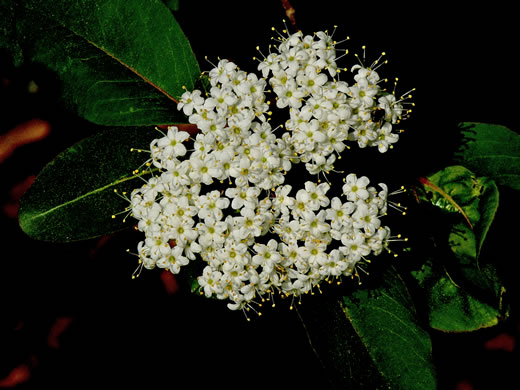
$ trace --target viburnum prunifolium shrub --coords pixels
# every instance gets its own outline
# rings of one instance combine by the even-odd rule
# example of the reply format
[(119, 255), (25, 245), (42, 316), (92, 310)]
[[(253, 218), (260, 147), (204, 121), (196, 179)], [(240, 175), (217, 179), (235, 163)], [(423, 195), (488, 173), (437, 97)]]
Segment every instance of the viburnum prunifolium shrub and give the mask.
[[(145, 237), (137, 246), (141, 267), (167, 269), (175, 274), (192, 261), (202, 262), (202, 273), (197, 277), (199, 291), (207, 296), (227, 300), (231, 310), (254, 308), (255, 302), (271, 298), (274, 293), (296, 297), (311, 291), (322, 282), (356, 274), (356, 264), (387, 250), (392, 237), (390, 228), (382, 224), (381, 217), (387, 213), (389, 188), (383, 183), (371, 187), (369, 177), (334, 170), (334, 165), (348, 150), (350, 144), (357, 144), (360, 148), (375, 147), (383, 154), (400, 138), (394, 126), (409, 112), (403, 106), (403, 100), (382, 88), (376, 62), (367, 68), (360, 63), (352, 67), (354, 84), (339, 79), (336, 44), (327, 32), (304, 36), (299, 32), (280, 37), (277, 49), (258, 62), (259, 74), (242, 71), (233, 61), (221, 60), (208, 74), (208, 91), (186, 91), (179, 100), (178, 107), (200, 131), (193, 137), (173, 126), (150, 144), (151, 159), (147, 163), (161, 172), (131, 194), (131, 211)], [(275, 108), (288, 118), (282, 123), (272, 124), (269, 97), (274, 98)], [(340, 181), (327, 179), (333, 173), (342, 177)], [(292, 172), (298, 172), (297, 182), (289, 180)], [(302, 171), (310, 180), (301, 180)]]

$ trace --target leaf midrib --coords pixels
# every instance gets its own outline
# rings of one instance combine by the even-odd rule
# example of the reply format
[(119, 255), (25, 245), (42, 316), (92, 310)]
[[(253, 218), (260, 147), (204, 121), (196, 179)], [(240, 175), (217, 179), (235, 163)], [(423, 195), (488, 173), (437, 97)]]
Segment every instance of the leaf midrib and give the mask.
[(134, 175), (123, 178), (108, 184), (104, 186), (88, 192), (80, 196), (58, 205), (46, 211), (32, 216), (25, 219), (28, 221), (33, 221), (43, 217), (59, 209), (75, 203), (87, 197), (94, 195), (107, 189), (115, 186), (127, 181), (132, 180), (137, 178), (154, 172), (159, 169), (155, 168), (148, 171), (144, 171), (138, 174), (134, 174)]
[(161, 93), (169, 99), (176, 103), (179, 103), (177, 99), (176, 99), (159, 86), (143, 75), (134, 68), (124, 62), (109, 51), (83, 36), (81, 34), (70, 27), (62, 23), (58, 20), (52, 18), (39, 10), (36, 10), (27, 5), (23, 5), (28, 9), (43, 16), (48, 19), (52, 20), (63, 28), (69, 31), (75, 36), (85, 41), (111, 58), (119, 63), (138, 77)]

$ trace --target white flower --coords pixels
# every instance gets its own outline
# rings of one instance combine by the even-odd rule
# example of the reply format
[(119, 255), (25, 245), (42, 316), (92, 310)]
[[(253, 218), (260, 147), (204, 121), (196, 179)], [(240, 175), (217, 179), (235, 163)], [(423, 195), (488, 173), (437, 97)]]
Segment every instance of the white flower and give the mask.
[(271, 53), (261, 62), (260, 62), (258, 66), (258, 70), (262, 72), (262, 76), (265, 78), (268, 76), (270, 72), (275, 72), (279, 70), (280, 70), (279, 57), (276, 53)]
[(283, 69), (289, 74), (293, 77), (296, 76), (297, 72), (300, 67), (300, 61), (304, 61), (306, 56), (305, 52), (301, 51), (297, 47), (292, 47), (287, 50), (282, 51), (280, 54), (280, 64)]
[(357, 179), (357, 175), (352, 173), (347, 176), (345, 180), (345, 184), (342, 188), (344, 193), (349, 201), (357, 201), (358, 199), (365, 200), (369, 198), (369, 194), (366, 187), (369, 183), (369, 179), (365, 176), (358, 178)]
[(310, 65), (305, 68), (304, 72), (299, 72), (296, 78), (297, 83), (305, 89), (309, 94), (321, 92), (322, 86), (326, 83), (328, 79), (326, 74), (318, 72), (318, 69), (314, 66)]
[[(375, 204), (377, 208), (378, 207), (380, 216), (381, 215), (385, 215), (387, 211), (388, 201), (387, 203), (388, 193), (388, 186), (384, 183), (378, 183), (382, 190), (377, 193), (377, 194), (370, 198), (370, 203)], [(398, 204), (397, 207), (399, 207)]]
[(212, 218), (216, 220), (221, 220), (223, 216), (223, 212), (222, 210), (228, 207), (230, 202), (228, 198), (222, 197), (221, 198), (220, 193), (217, 189), (205, 195), (201, 195), (196, 199), (196, 203), (199, 207), (198, 216), (203, 219)]
[(187, 241), (193, 241), (198, 237), (198, 233), (193, 229), (193, 219), (184, 219), (173, 217), (168, 219), (169, 234), (168, 235), (170, 239), (174, 239), (178, 246), (184, 246)]
[(236, 70), (236, 64), (233, 63), (225, 59), (220, 60), (216, 67), (209, 72), (210, 82), (214, 87), (218, 82), (224, 85), (228, 84), (232, 73)]
[(212, 217), (208, 215), (208, 217), (204, 219), (204, 223), (199, 222), (196, 227), (199, 234), (198, 239), (200, 244), (204, 249), (212, 245), (216, 245), (219, 246), (223, 244), (225, 240), (225, 234), (227, 231), (227, 224)]
[(326, 277), (331, 276), (338, 276), (342, 275), (345, 270), (347, 269), (348, 265), (344, 260), (345, 256), (337, 249), (333, 249), (327, 257), (322, 259), (322, 263), (320, 264), (319, 273)]
[(188, 160), (181, 161), (183, 162), (175, 161), (171, 161), (165, 166), (166, 170), (162, 173), (160, 177), (162, 182), (169, 184), (170, 188), (178, 188), (189, 185), (191, 181), (188, 175), (188, 172), (190, 168)]
[(205, 135), (212, 135), (213, 139), (211, 142), (210, 137), (206, 138), (206, 141), (209, 141), (207, 145), (208, 149), (206, 152), (214, 145), (214, 141), (218, 138), (222, 136), (225, 131), (226, 124), (226, 120), (220, 115), (212, 111), (204, 112), (204, 114), (197, 118), (196, 123), (198, 129)]
[(306, 194), (302, 194), (302, 196), (305, 196), (309, 203), (310, 208), (313, 210), (317, 210), (322, 207), (326, 207), (329, 205), (330, 201), (326, 194), (330, 190), (330, 185), (327, 183), (323, 183), (317, 184), (308, 180), (304, 185)]
[(374, 206), (370, 207), (365, 203), (359, 203), (355, 211), (352, 216), (353, 226), (358, 229), (363, 229), (366, 235), (370, 236), (373, 235), (380, 226), (381, 222), (378, 217), (379, 212), (378, 208)]
[(218, 177), (222, 174), (216, 163), (215, 158), (211, 153), (205, 156), (200, 158), (190, 157), (190, 162), (191, 168), (189, 172), (189, 177), (195, 182), (199, 182), (208, 185), (212, 183), (214, 177)]
[(322, 262), (326, 261), (327, 255), (325, 251), (327, 246), (327, 244), (323, 242), (315, 240), (306, 240), (304, 246), (299, 248), (299, 255), (307, 260), (311, 268), (315, 267), (317, 269)]
[(208, 154), (212, 152), (216, 144), (215, 136), (212, 134), (206, 134), (201, 132), (197, 134), (193, 146), (194, 149), (189, 158), (199, 158), (204, 159)]
[(301, 224), (302, 229), (310, 233), (310, 236), (316, 238), (322, 238), (324, 234), (330, 231), (330, 225), (325, 222), (325, 218), (326, 214), (325, 210), (322, 210), (317, 214), (311, 211), (304, 213)]
[(365, 236), (361, 232), (357, 232), (351, 236), (349, 235), (344, 235), (341, 240), (343, 246), (338, 249), (351, 261), (356, 262), (360, 260), (361, 258), (370, 254), (370, 249), (366, 243)]
[(183, 93), (177, 105), (177, 109), (183, 111), (185, 115), (191, 116), (193, 112), (203, 105), (204, 100), (201, 96), (201, 91), (197, 90), (192, 91), (194, 92), (187, 91)]
[(188, 265), (189, 261), (186, 257), (182, 255), (183, 249), (177, 246), (171, 248), (170, 253), (166, 255), (157, 261), (156, 265), (160, 268), (164, 268), (169, 270), (173, 274), (177, 274), (180, 272), (181, 266)]
[(158, 140), (157, 145), (158, 147), (163, 149), (163, 154), (177, 157), (178, 156), (184, 156), (186, 153), (186, 148), (183, 144), (189, 137), (189, 133), (183, 131), (179, 131), (177, 127), (173, 126), (170, 126), (166, 136)]
[(259, 99), (263, 99), (264, 95), (264, 91), (266, 84), (266, 80), (262, 78), (259, 79), (253, 72), (247, 75), (245, 80), (235, 87), (235, 90), (240, 98), (246, 100), (246, 104), (249, 103), (248, 105), (252, 106), (254, 102)]
[(377, 137), (375, 143), (378, 147), (379, 152), (383, 153), (386, 152), (391, 145), (392, 144), (398, 141), (399, 137), (398, 134), (391, 133), (392, 129), (392, 125), (387, 122), (377, 131)]
[(242, 240), (246, 239), (250, 237), (257, 237), (261, 235), (263, 222), (263, 216), (256, 214), (254, 210), (249, 208), (243, 207), (240, 211), (240, 217), (234, 217), (235, 228), (233, 234), (238, 240)]
[(248, 251), (248, 247), (242, 243), (237, 243), (231, 239), (227, 239), (223, 247), (217, 251), (217, 255), (221, 260), (222, 264), (226, 262), (231, 262), (245, 265), (249, 263), (250, 255)]
[(302, 109), (302, 111), (308, 110), (316, 119), (321, 120), (326, 120), (333, 109), (333, 105), (331, 100), (327, 99), (322, 95), (311, 95), (307, 100), (305, 105)]
[(203, 271), (203, 274), (197, 278), (199, 285), (203, 290), (206, 297), (210, 297), (214, 294), (222, 294), (222, 289), (219, 282), (222, 277), (222, 273), (214, 269), (210, 266), (206, 266)]
[[(232, 161), (235, 157), (237, 153), (234, 147), (231, 143), (227, 142), (218, 142), (215, 146), (213, 153), (215, 160), (216, 164), (221, 165), (224, 170), (224, 164)], [(229, 170), (229, 168), (226, 169)]]
[(302, 151), (313, 151), (316, 147), (316, 143), (325, 142), (327, 138), (326, 134), (321, 130), (320, 121), (314, 119), (309, 122), (302, 123), (299, 127), (295, 135), (295, 140), (301, 145)]
[(227, 112), (228, 107), (237, 104), (239, 98), (233, 91), (232, 87), (225, 87), (213, 86), (210, 90), (210, 95), (207, 100), (209, 104), (215, 107), (218, 112)]
[(258, 197), (261, 191), (260, 188), (254, 187), (238, 187), (234, 188), (230, 187), (226, 189), (225, 194), (228, 198), (232, 199), (231, 204), (232, 209), (239, 209), (243, 207), (252, 209), (256, 208), (258, 201)]
[(195, 260), (202, 250), (202, 248), (197, 241), (186, 241), (184, 244), (183, 248), (184, 254), (189, 260)]
[(171, 248), (169, 244), (169, 239), (159, 232), (156, 232), (152, 235), (148, 235), (145, 239), (144, 243), (148, 249), (147, 254), (150, 258), (156, 261), (161, 258), (169, 254)]
[(349, 94), (352, 98), (351, 105), (356, 106), (372, 107), (374, 104), (374, 100), (379, 90), (377, 86), (378, 85), (370, 84), (368, 80), (364, 78), (360, 78), (355, 85), (349, 88)]
[(273, 226), (274, 231), (278, 234), (283, 242), (288, 243), (304, 238), (302, 236), (303, 231), (299, 221), (297, 220), (288, 220), (282, 217), (278, 222), (278, 223)]
[(363, 148), (371, 145), (377, 138), (376, 124), (373, 122), (366, 122), (368, 123), (363, 123), (356, 127), (353, 132), (349, 133), (349, 139), (357, 141), (359, 147)]
[(330, 208), (326, 210), (326, 215), (327, 219), (331, 220), (332, 227), (339, 229), (344, 226), (350, 226), (351, 216), (355, 209), (355, 204), (351, 202), (342, 203), (338, 196), (331, 199)]
[(275, 195), (273, 201), (273, 205), (276, 209), (281, 211), (282, 214), (289, 214), (289, 209), (293, 207), (295, 200), (293, 197), (288, 196), (292, 188), (292, 185), (284, 185), (282, 186), (278, 186), (275, 191)]
[(380, 78), (377, 72), (369, 68), (366, 68), (358, 64), (357, 64), (352, 67), (352, 69), (353, 73), (356, 69), (358, 71), (356, 75), (355, 74), (354, 79), (358, 82), (362, 80), (366, 80), (371, 84), (377, 84), (377, 83), (380, 79)]
[(302, 98), (304, 97), (304, 93), (299, 89), (296, 83), (293, 79), (289, 79), (285, 84), (281, 85), (275, 85), (272, 90), (277, 94), (276, 106), (279, 108), (283, 108), (289, 106), (293, 108), (298, 108), (302, 106)]
[[(139, 205), (134, 207), (134, 209), (138, 210), (142, 207), (142, 211), (140, 213), (141, 217), (138, 223), (138, 229), (143, 232), (159, 232), (161, 228), (159, 218), (162, 212), (162, 208), (157, 202), (152, 202), (149, 207)], [(139, 216), (134, 213), (135, 218)]]
[(144, 242), (146, 241), (140, 241), (137, 246), (137, 249), (140, 263), (142, 263), (144, 268), (149, 269), (154, 269), (156, 265), (156, 260), (153, 259), (149, 257), (150, 249), (150, 247)]
[(186, 195), (180, 195), (175, 197), (175, 199), (164, 198), (160, 201), (163, 207), (162, 214), (168, 218), (179, 218), (185, 222), (193, 224), (193, 218), (197, 213), (196, 208), (192, 205), (190, 203)]
[(311, 209), (308, 204), (308, 199), (309, 197), (305, 190), (299, 190), (296, 195), (294, 204), (291, 210), (291, 213), (295, 218), (304, 217), (305, 213), (309, 211), (311, 211)]
[(378, 99), (378, 107), (385, 111), (385, 120), (393, 124), (397, 123), (398, 120), (401, 116), (403, 109), (402, 105), (396, 102), (396, 97), (392, 94), (388, 94), (383, 96)]
[(246, 157), (242, 157), (238, 160), (238, 164), (234, 164), (230, 167), (229, 172), (230, 176), (235, 177), (235, 185), (242, 187), (247, 187), (249, 181), (250, 169), (251, 161)]
[(252, 258), (252, 263), (258, 266), (260, 266), (265, 270), (269, 270), (270, 273), (274, 268), (281, 260), (281, 256), (277, 249), (278, 245), (277, 240), (272, 239), (266, 244), (256, 244), (252, 247), (256, 253)]
[(313, 175), (317, 175), (321, 172), (325, 172), (327, 173), (334, 169), (334, 163), (336, 159), (335, 155), (331, 154), (327, 158), (317, 153), (313, 153), (311, 157), (313, 161), (305, 164), (305, 165), (308, 172)]
[(342, 141), (345, 141), (348, 135), (338, 127), (331, 127), (327, 132), (327, 139), (324, 145), (326, 149), (330, 149), (330, 154), (334, 151), (339, 154), (345, 150), (346, 144)]
[(329, 72), (330, 76), (332, 77), (336, 76), (337, 72), (336, 55), (335, 50), (331, 48), (329, 49), (325, 48), (318, 51), (318, 58), (315, 64), (318, 68), (325, 69)]

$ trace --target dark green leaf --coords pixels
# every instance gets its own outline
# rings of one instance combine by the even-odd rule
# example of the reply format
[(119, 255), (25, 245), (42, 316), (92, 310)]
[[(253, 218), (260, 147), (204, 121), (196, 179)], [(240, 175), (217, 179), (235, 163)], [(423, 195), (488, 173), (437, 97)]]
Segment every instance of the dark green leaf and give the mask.
[(435, 329), (447, 332), (467, 332), (489, 327), (496, 325), (505, 314), (502, 307), (502, 297), (504, 290), (500, 289), (500, 295), (495, 305), (491, 305), (483, 301), (476, 298), (462, 286), (456, 285), (440, 264), (432, 261), (428, 261), (419, 272), (413, 272), (421, 287), (425, 289), (427, 296), (430, 326)]
[(95, 123), (106, 125), (142, 125), (186, 122), (186, 118), (177, 111), (175, 101), (183, 92), (183, 86), (191, 89), (201, 73), (190, 45), (171, 12), (160, 0), (96, 0), (87, 2), (76, 0), (29, 0), (21, 2), (10, 0), (0, 6), (3, 12), (12, 17), (2, 20), (3, 38), (0, 43), (8, 46), (15, 58), (23, 58), (25, 62), (32, 62), (42, 64), (56, 75), (62, 85), (64, 102), (81, 116)]
[(342, 302), (338, 299), (333, 297), (321, 295), (317, 296), (305, 297), (301, 305), (297, 306), (297, 311), (306, 333), (311, 347), (325, 370), (332, 386), (336, 389), (344, 389), (353, 388), (361, 390), (382, 389), (389, 389), (389, 382), (384, 379), (368, 353), (366, 347), (360, 339), (345, 315)]
[(463, 166), (451, 166), (421, 180), (425, 192), (419, 198), (443, 211), (450, 218), (444, 220), (445, 232), (439, 231), (436, 240), (436, 246), (421, 269), (413, 274), (425, 290), (427, 299), (431, 327), (441, 330), (453, 332), (470, 331), (495, 325), (505, 313), (501, 303), (504, 291), (503, 285), (498, 276), (494, 264), (480, 262), (479, 255), (485, 239), (497, 211), (499, 196), (497, 187), (493, 180), (483, 177), (477, 177)]
[(401, 389), (436, 389), (436, 380), (431, 353), (431, 341), (429, 335), (418, 322), (414, 305), (404, 282), (396, 272), (391, 269), (383, 276), (383, 283), (380, 287), (373, 289), (362, 289), (344, 298), (345, 308), (345, 313), (365, 346), (368, 352), (383, 376), (394, 386)]
[(467, 122), (462, 124), (462, 134), (464, 138), (464, 142), (456, 154), (455, 159), (458, 163), (462, 164), (479, 175), (487, 176), (494, 180), (500, 185), (509, 186), (516, 190), (520, 190), (520, 135), (503, 126), (488, 124)]
[(494, 219), (498, 208), (499, 200), (499, 191), (494, 181), (488, 178), (480, 178), (479, 181), (482, 186), (481, 192), (479, 196), (479, 204), (480, 218), (474, 228), (474, 232), (477, 239), (477, 256), (479, 255), (483, 244), (492, 222)]
[(131, 152), (131, 148), (140, 148), (149, 149), (149, 144), (157, 135), (157, 131), (150, 128), (136, 128), (125, 127), (108, 129), (82, 141), (68, 149), (46, 166), (21, 200), (19, 216), (20, 224), (25, 233), (38, 240), (65, 242), (86, 239), (121, 230), (129, 226), (129, 222), (123, 223), (123, 216), (112, 218), (114, 214), (123, 211), (130, 205), (113, 191), (117, 190), (121, 194), (141, 186), (143, 171), (134, 176), (133, 171), (140, 167), (150, 157), (148, 153)]
[(347, 296), (334, 299), (329, 296), (306, 297), (297, 309), (310, 341), (312, 347), (326, 370), (328, 370), (331, 381), (338, 389), (350, 388), (361, 389), (436, 389), (435, 373), (431, 358), (431, 344), (429, 336), (418, 323), (413, 304), (403, 281), (394, 270), (390, 268), (382, 277), (382, 285), (359, 289)]
[(180, 6), (179, 1), (180, 0), (163, 0), (163, 1), (167, 7), (171, 9), (173, 11), (178, 11)]
[(497, 187), (493, 180), (477, 177), (467, 168), (460, 166), (450, 166), (428, 177), (423, 183), (426, 194), (425, 200), (449, 213), (458, 214), (464, 216), (458, 221), (453, 219), (448, 239), (449, 244), (453, 252), (464, 264), (469, 262), (477, 266), (478, 255), (491, 224), (498, 208), (499, 195)]

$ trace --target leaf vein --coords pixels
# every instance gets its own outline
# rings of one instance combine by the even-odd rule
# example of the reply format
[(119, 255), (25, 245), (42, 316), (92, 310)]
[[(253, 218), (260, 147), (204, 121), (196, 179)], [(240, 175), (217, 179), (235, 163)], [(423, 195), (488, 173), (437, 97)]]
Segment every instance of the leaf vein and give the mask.
[(30, 217), (29, 220), (33, 221), (40, 218), (45, 216), (59, 209), (80, 201), (82, 199), (95, 194), (103, 191), (109, 188), (130, 180), (132, 180), (150, 173), (158, 169), (154, 169), (149, 171), (144, 171), (139, 174), (137, 174), (130, 176), (124, 177), (115, 181), (104, 186), (88, 192), (68, 201), (54, 207), (46, 211)]

